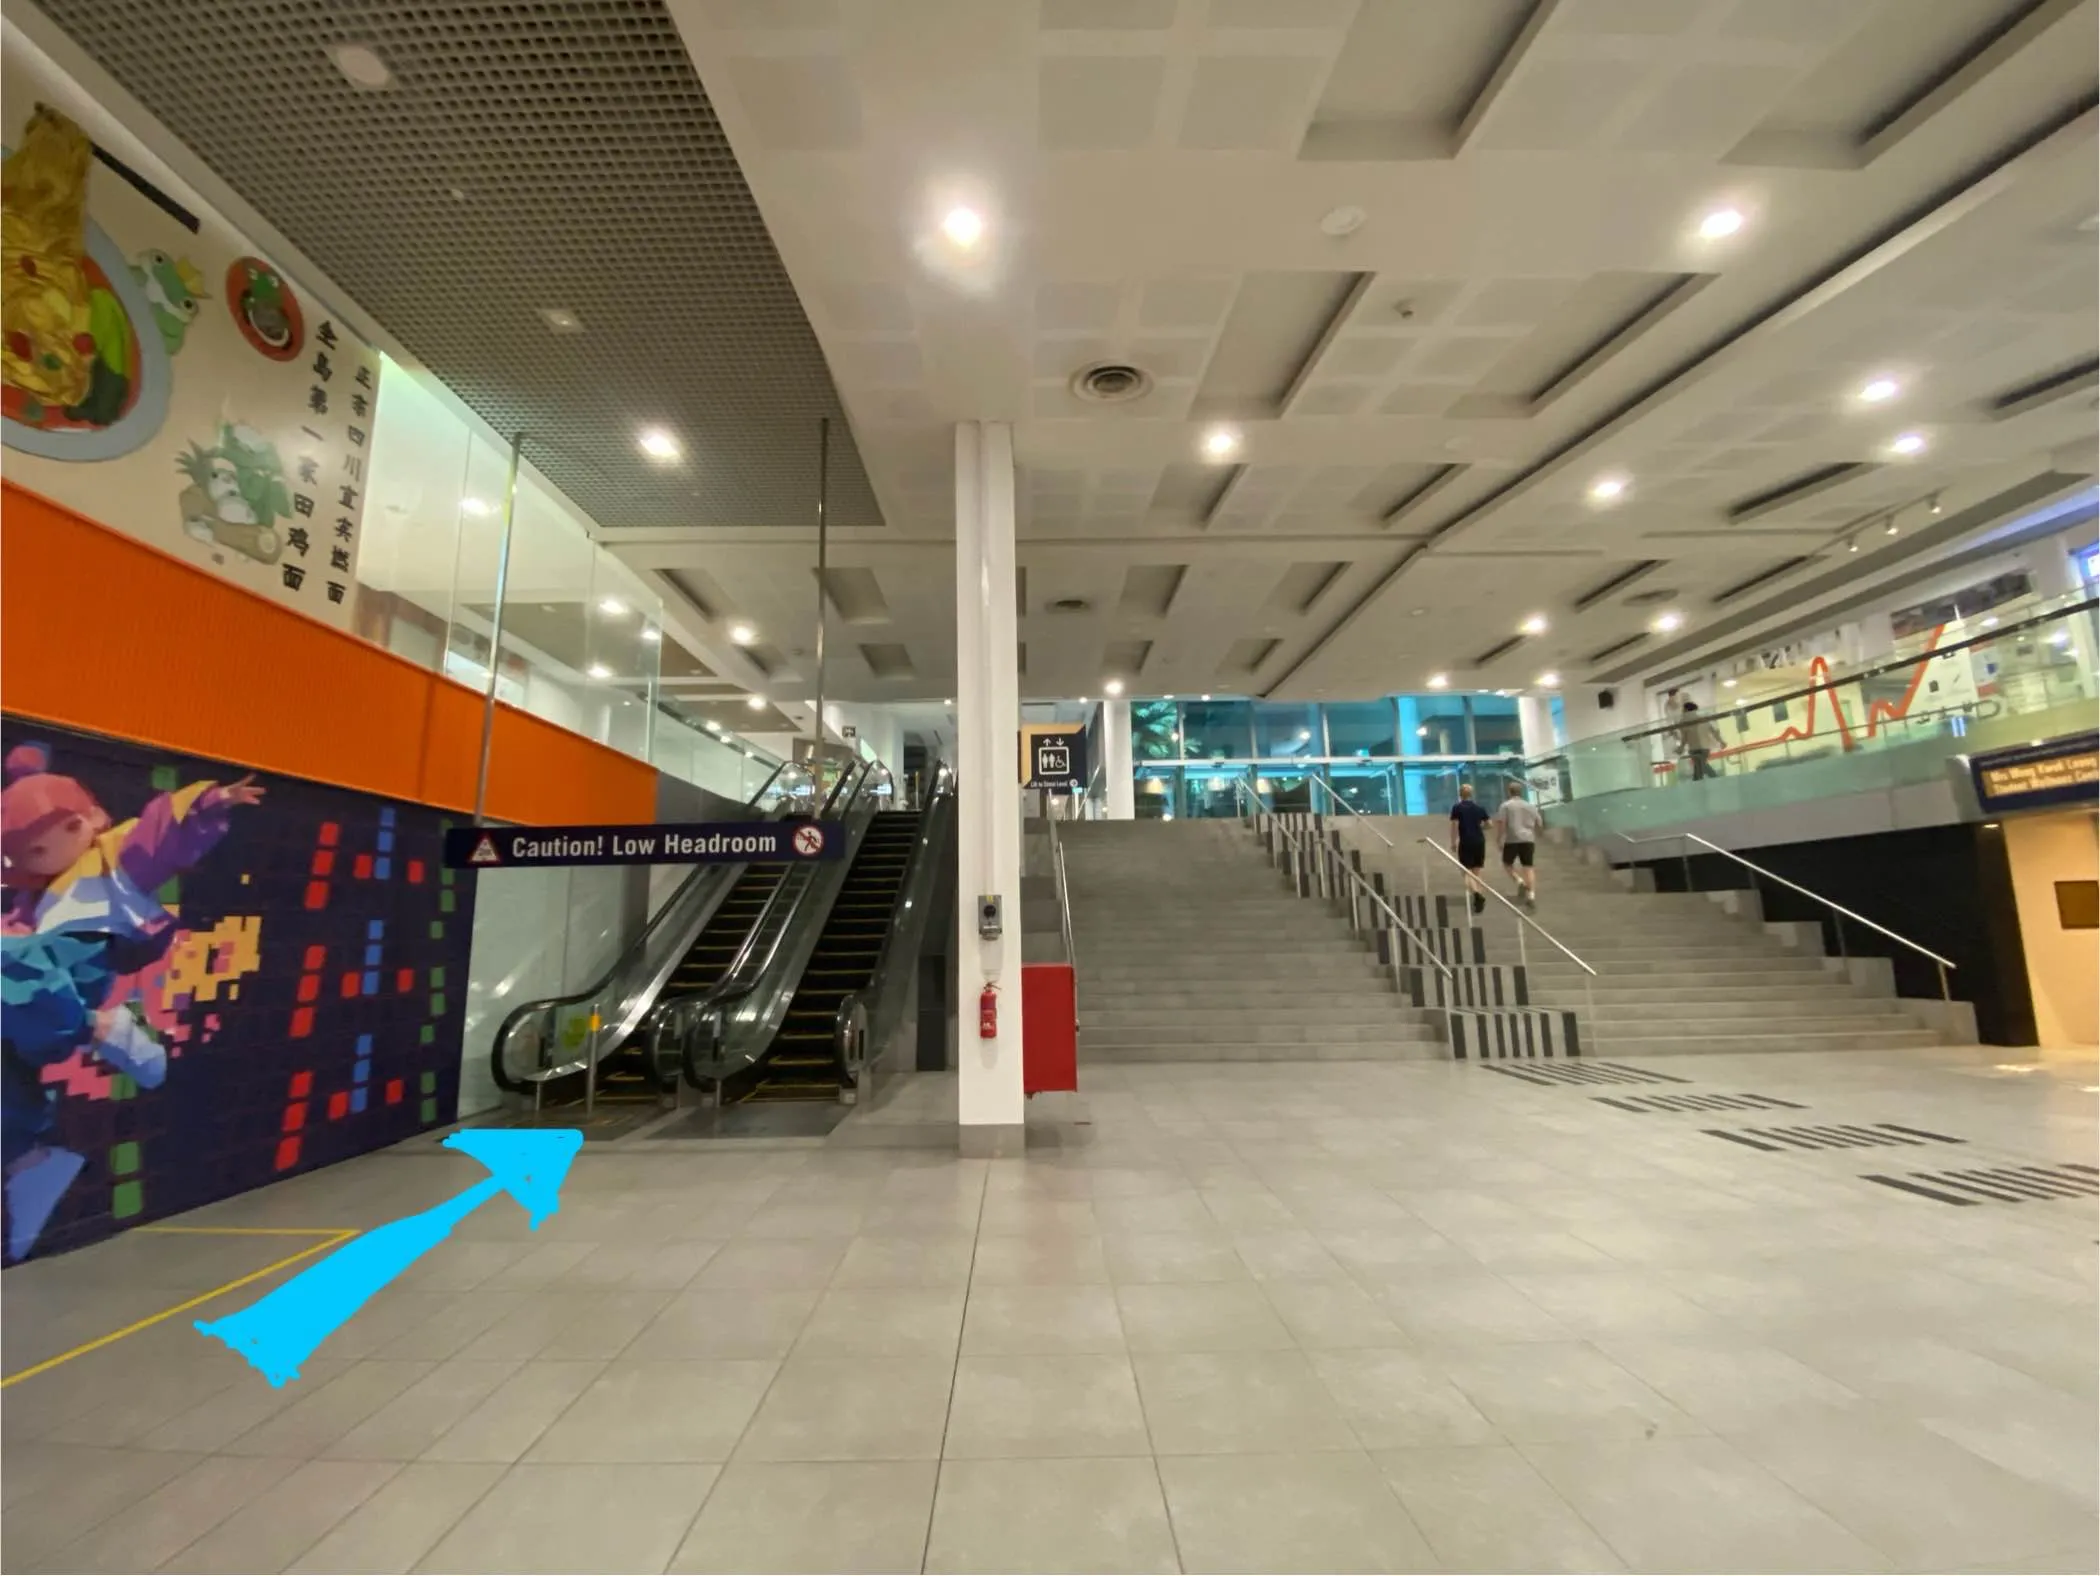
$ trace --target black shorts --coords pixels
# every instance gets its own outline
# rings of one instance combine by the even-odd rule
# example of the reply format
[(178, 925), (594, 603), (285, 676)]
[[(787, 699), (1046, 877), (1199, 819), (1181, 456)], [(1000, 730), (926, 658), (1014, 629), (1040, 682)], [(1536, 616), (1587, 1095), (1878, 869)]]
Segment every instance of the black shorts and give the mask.
[(1485, 867), (1487, 850), (1485, 842), (1473, 842), (1461, 840), (1458, 850), (1458, 860), (1465, 869), (1477, 871)]
[(1502, 861), (1505, 866), (1521, 865), (1530, 869), (1534, 864), (1535, 843), (1528, 841), (1522, 842), (1505, 842), (1502, 847)]

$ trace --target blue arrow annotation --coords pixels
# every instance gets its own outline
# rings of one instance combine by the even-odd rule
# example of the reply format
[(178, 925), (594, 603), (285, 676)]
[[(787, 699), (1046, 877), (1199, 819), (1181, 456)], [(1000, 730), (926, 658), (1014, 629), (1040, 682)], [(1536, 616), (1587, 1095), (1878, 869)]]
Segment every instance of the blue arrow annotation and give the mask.
[(443, 1143), (480, 1161), (491, 1175), (441, 1204), (359, 1235), (249, 1306), (220, 1320), (195, 1322), (198, 1332), (218, 1339), (260, 1371), (275, 1388), (297, 1378), (305, 1359), (376, 1294), (452, 1233), (460, 1221), (500, 1192), (508, 1192), (528, 1213), (532, 1230), (559, 1208), (558, 1194), (584, 1137), (575, 1129), (521, 1130), (464, 1130), (447, 1137)]

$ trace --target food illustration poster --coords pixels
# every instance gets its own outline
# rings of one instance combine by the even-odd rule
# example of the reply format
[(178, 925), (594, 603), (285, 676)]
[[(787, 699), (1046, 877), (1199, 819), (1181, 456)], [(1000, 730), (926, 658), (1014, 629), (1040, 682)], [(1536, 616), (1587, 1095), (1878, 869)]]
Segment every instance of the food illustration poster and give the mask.
[(378, 394), (380, 356), (246, 238), (203, 207), (140, 146), (108, 126), (71, 82), (18, 51), (0, 63), (5, 198), (0, 208), (0, 428), (8, 477), (92, 519), (340, 628), (352, 625), (355, 571)]
[(0, 728), (0, 1115), (5, 1117), (0, 1262), (17, 1263), (409, 1137), (454, 1118), (472, 922), (473, 878), (441, 866), (446, 815), (433, 809), (5, 716)]

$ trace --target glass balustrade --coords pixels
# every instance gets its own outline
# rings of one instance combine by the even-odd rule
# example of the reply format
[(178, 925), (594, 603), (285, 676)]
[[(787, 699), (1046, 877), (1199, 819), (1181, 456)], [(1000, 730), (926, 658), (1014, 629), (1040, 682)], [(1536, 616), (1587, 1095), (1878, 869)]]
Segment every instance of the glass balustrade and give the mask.
[(1535, 794), (1543, 804), (1559, 806), (1550, 817), (1586, 838), (1844, 795), (1941, 781), (1948, 759), (2092, 729), (2100, 686), (2096, 682), (2096, 602), (2082, 590), (2010, 617), (1953, 621), (1933, 632), (1920, 651), (1852, 674), (1829, 673), (1804, 687), (1700, 713), (1696, 724), (1655, 723), (1573, 742), (1560, 752), (1525, 763)]

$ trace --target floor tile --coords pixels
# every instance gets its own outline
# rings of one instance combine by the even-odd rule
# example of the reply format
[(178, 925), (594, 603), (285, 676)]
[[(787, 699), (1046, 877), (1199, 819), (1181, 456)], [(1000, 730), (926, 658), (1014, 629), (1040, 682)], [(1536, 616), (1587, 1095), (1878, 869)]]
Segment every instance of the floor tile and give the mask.
[(718, 1469), (710, 1465), (597, 1465), (529, 1463), (511, 1467), (414, 1568), (434, 1572), (535, 1572), (558, 1573), (661, 1571), (676, 1551), (706, 1497)]
[(643, 1360), (617, 1362), (604, 1370), (534, 1442), (523, 1459), (539, 1462), (722, 1462), (731, 1455), (780, 1365), (767, 1359), (707, 1361)]
[(1116, 1294), (1126, 1340), (1131, 1351), (1164, 1352), (1225, 1351), (1288, 1349), (1296, 1343), (1257, 1284), (1250, 1282), (1206, 1284), (1144, 1284), (1117, 1287)]
[(1795, 1423), (1732, 1437), (1730, 1442), (1741, 1452), (1902, 1566), (1982, 1562), (2036, 1555), (2052, 1548), (2073, 1546), (2095, 1529), (2092, 1504), (2022, 1478), (1903, 1418), (1877, 1411), (1859, 1411), (1820, 1418), (1813, 1427)]
[(206, 1459), (139, 1500), (123, 1508), (50, 1556), (47, 1568), (66, 1571), (141, 1571), (154, 1569), (258, 1497), (267, 1495), (296, 1469), (299, 1463), (282, 1458), (221, 1456)]
[(1184, 1570), (1246, 1572), (1399, 1572), (1439, 1570), (1432, 1552), (1371, 1458), (1357, 1452), (1297, 1455), (1163, 1456), (1157, 1464)]
[(736, 1459), (760, 1461), (919, 1460), (939, 1457), (954, 1365), (947, 1359), (903, 1358), (813, 1358), (796, 1355), (783, 1365), (738, 1448)]
[(977, 1356), (1065, 1353), (1123, 1353), (1125, 1338), (1116, 1296), (1108, 1285), (972, 1286), (962, 1331), (962, 1353)]
[(1097, 1284), (1109, 1280), (1100, 1237), (1092, 1235), (1058, 1235), (1037, 1238), (1020, 1236), (981, 1236), (978, 1241), (972, 1274), (972, 1285)]
[(164, 1570), (213, 1573), (284, 1570), (344, 1518), (384, 1486), (402, 1467), (395, 1461), (315, 1461), (300, 1466), (159, 1567)]
[(953, 1358), (962, 1328), (966, 1290), (959, 1285), (928, 1287), (835, 1287), (823, 1294), (797, 1342), (796, 1354), (813, 1357), (846, 1357), (853, 1356)]
[(1126, 1456), (1146, 1453), (1151, 1446), (1129, 1359), (1122, 1355), (963, 1356), (957, 1365), (943, 1451), (947, 1459), (1026, 1457)]
[(1517, 1342), (1499, 1346), (1472, 1346), (1438, 1349), (1433, 1358), (1452, 1384), (1512, 1443), (1546, 1443), (1580, 1439), (1646, 1438), (1661, 1434), (1701, 1433), (1707, 1430), (1593, 1347), (1578, 1343)]
[(721, 1573), (918, 1573), (925, 1551), (938, 1472), (937, 1462), (731, 1463), (717, 1480), (698, 1519), (669, 1564), (672, 1572)]
[(942, 1464), (924, 1567), (928, 1572), (1170, 1572), (1180, 1569), (1156, 1472), (1150, 1459), (1140, 1458), (1007, 1461), (949, 1461)]
[(1565, 1341), (1571, 1333), (1547, 1312), (1523, 1296), (1503, 1278), (1491, 1275), (1438, 1271), (1412, 1279), (1381, 1282), (1376, 1291), (1384, 1307), (1411, 1339), (1426, 1343), (1479, 1341), (1488, 1342)]
[(458, 1359), (440, 1364), (326, 1447), (322, 1454), (337, 1459), (409, 1461), (417, 1458), (522, 1367), (519, 1362)]
[(1132, 1358), (1154, 1451), (1163, 1454), (1292, 1452), (1355, 1449), (1359, 1446), (1340, 1408), (1303, 1354), (1296, 1351), (1141, 1353)]
[(436, 1439), (421, 1458), (433, 1460), (510, 1462), (519, 1459), (548, 1427), (590, 1386), (607, 1365), (596, 1362), (534, 1362), (523, 1365), (478, 1405)]
[(1690, 1572), (1875, 1572), (1890, 1569), (1887, 1559), (1801, 1495), (1719, 1438), (1661, 1438), (1637, 1441), (1601, 1441), (1520, 1447), (1526, 1459), (1628, 1566), (1636, 1570)]
[(970, 1278), (975, 1246), (974, 1236), (966, 1233), (947, 1233), (939, 1235), (863, 1235), (854, 1237), (830, 1283), (834, 1287), (920, 1287), (966, 1285)]
[(1434, 1552), (1441, 1569), (1465, 1572), (1606, 1572), (1624, 1569), (1609, 1548), (1513, 1446), (1489, 1444), (1383, 1451), (1374, 1457)]
[(711, 1257), (689, 1284), (694, 1289), (780, 1290), (825, 1287), (842, 1262), (848, 1245), (845, 1236), (820, 1238), (730, 1242)]
[(410, 1570), (508, 1469), (496, 1463), (414, 1462), (402, 1467), (286, 1568), (299, 1572), (384, 1573)]
[(1472, 1445), (1500, 1440), (1499, 1432), (1449, 1379), (1439, 1364), (1418, 1352), (1397, 1349), (1321, 1350), (1310, 1354), (1311, 1365), (1341, 1409), (1362, 1446), (1374, 1450), (1426, 1445)]
[(1858, 1395), (1786, 1354), (1768, 1346), (1696, 1340), (1617, 1338), (1599, 1342), (1604, 1355), (1710, 1430), (1721, 1432), (1751, 1430), (1802, 1411), (1843, 1410), (1864, 1404)]
[(783, 1290), (721, 1289), (689, 1289), (674, 1296), (640, 1332), (621, 1355), (629, 1359), (782, 1358), (792, 1349), (822, 1293), (817, 1286)]
[(1296, 1342), (1306, 1349), (1400, 1346), (1408, 1340), (1378, 1301), (1352, 1280), (1345, 1279), (1298, 1281), (1265, 1281), (1262, 1290)]
[[(436, 1370), (432, 1362), (359, 1361), (335, 1377), (306, 1390), (306, 1378), (288, 1382), (305, 1392), (293, 1402), (224, 1447), (227, 1454), (288, 1457), (295, 1460), (312, 1458)], [(246, 1383), (267, 1388), (267, 1381), (253, 1373)]]
[(1110, 1279), (1119, 1284), (1234, 1281), (1250, 1278), (1249, 1271), (1228, 1237), (1214, 1228), (1205, 1233), (1106, 1233), (1103, 1239)]

